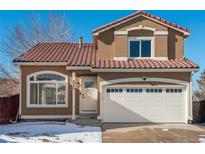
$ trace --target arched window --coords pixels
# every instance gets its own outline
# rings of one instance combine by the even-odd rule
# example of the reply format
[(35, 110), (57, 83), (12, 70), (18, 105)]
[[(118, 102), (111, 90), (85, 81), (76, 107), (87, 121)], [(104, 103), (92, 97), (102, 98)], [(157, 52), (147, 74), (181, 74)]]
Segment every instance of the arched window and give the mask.
[(68, 80), (66, 75), (57, 72), (51, 71), (42, 71), (40, 72), (34, 73), (30, 75), (27, 76), (27, 107), (64, 107), (68, 105), (68, 97), (67, 99), (68, 91), (68, 87), (67, 89), (68, 84)]

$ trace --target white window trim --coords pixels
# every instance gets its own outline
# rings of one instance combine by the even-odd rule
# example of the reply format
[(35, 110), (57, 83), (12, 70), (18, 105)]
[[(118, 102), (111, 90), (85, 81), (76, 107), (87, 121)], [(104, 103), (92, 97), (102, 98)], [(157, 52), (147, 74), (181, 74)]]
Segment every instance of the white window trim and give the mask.
[[(27, 93), (26, 97), (27, 95), (26, 103), (26, 107), (29, 108), (55, 108), (68, 107), (68, 76), (65, 75), (61, 73), (53, 71), (38, 71), (40, 72), (36, 72), (31, 74), (26, 77), (27, 79), (27, 83), (26, 81), (27, 88), (26, 93)], [(66, 86), (65, 91), (65, 104), (48, 105), (30, 104), (30, 84), (33, 83), (55, 83), (57, 87), (57, 83), (65, 83)], [(35, 76), (41, 74), (45, 74), (43, 73), (48, 74), (48, 73), (50, 74), (54, 74), (59, 75), (65, 77), (65, 81), (30, 81), (30, 77)], [(57, 99), (57, 94), (56, 96), (56, 101)], [(38, 96), (39, 94), (39, 90), (38, 91)], [(39, 88), (39, 86), (37, 87)]]
[(128, 31), (114, 31), (114, 35), (128, 35)]
[(132, 27), (125, 30), (127, 31), (140, 30), (147, 30), (155, 32), (157, 30), (155, 28), (143, 26), (144, 25), (140, 25), (136, 27)]
[(123, 60), (127, 60), (129, 58), (127, 57), (115, 57), (112, 59), (122, 61)]
[[(155, 57), (155, 47), (154, 43), (155, 45), (154, 41), (154, 37), (129, 37), (128, 40), (128, 54), (129, 58), (136, 59), (151, 59)], [(141, 40), (151, 40), (151, 57), (141, 57), (141, 49), (140, 52), (140, 57), (130, 57), (130, 41), (140, 41)]]
[(164, 36), (168, 35), (168, 31), (156, 31), (155, 30), (154, 35), (162, 36)]

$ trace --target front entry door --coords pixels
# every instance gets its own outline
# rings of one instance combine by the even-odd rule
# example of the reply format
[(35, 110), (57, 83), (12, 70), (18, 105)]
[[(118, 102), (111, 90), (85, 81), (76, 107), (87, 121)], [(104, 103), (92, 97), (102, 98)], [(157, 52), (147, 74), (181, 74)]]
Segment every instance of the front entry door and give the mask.
[(96, 113), (97, 111), (97, 92), (96, 81), (96, 77), (81, 77), (81, 81), (80, 96), (80, 113)]

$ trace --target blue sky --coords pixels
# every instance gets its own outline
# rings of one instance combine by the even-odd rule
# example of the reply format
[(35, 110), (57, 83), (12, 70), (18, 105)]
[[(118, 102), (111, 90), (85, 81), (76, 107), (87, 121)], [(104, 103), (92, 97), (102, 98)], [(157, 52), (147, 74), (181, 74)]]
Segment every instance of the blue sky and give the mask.
[[(79, 36), (83, 36), (83, 40), (87, 42), (92, 42), (92, 29), (100, 26), (117, 19), (132, 13), (136, 11), (0, 11), (0, 44), (1, 46), (1, 41), (5, 36), (7, 32), (6, 29), (9, 27), (14, 27), (17, 23), (21, 22), (26, 25), (28, 22), (28, 13), (31, 12), (39, 14), (44, 20), (49, 12), (57, 12), (64, 13), (72, 28), (75, 34), (73, 41), (78, 41)], [(186, 39), (185, 44), (185, 53), (186, 57), (192, 60), (197, 63), (200, 67), (200, 71), (194, 74), (194, 81), (200, 76), (201, 71), (205, 69), (205, 38), (204, 40), (205, 32), (205, 11), (161, 11), (155, 10), (157, 11), (146, 11), (152, 14), (156, 15), (189, 29), (191, 33), (190, 37)], [(0, 56), (0, 61), (9, 62), (7, 58), (1, 55)], [(196, 85), (194, 82), (194, 87), (196, 87)]]

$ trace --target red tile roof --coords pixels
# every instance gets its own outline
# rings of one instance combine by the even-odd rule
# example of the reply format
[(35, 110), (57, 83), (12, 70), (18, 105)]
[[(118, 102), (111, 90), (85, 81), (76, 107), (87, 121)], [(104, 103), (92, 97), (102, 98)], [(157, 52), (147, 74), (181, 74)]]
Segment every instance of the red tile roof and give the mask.
[(172, 27), (184, 32), (189, 33), (191, 32), (189, 30), (178, 25), (163, 19), (157, 16), (155, 16), (146, 12), (142, 11), (138, 11), (132, 14), (117, 20), (112, 22), (100, 27), (93, 30), (93, 33), (99, 32), (99, 31), (109, 27), (113, 25), (117, 24), (125, 20), (127, 20), (133, 18), (135, 16), (139, 15), (143, 15), (147, 17), (151, 18), (155, 20), (157, 20), (157, 21)]
[(96, 59), (96, 51), (94, 45), (91, 43), (83, 43), (82, 47), (79, 47), (79, 43), (39, 43), (32, 48), (27, 52), (23, 54), (18, 58), (13, 61), (16, 62), (65, 62), (65, 65), (70, 66), (87, 66), (98, 69), (99, 68), (105, 69), (106, 68), (131, 68), (148, 69), (167, 68), (165, 69), (174, 68), (198, 68), (198, 65), (195, 64), (189, 60), (184, 59), (178, 60), (164, 60), (142, 59), (131, 59), (119, 61), (120, 60), (102, 59)]
[(71, 65), (75, 64), (76, 65), (83, 66), (92, 65), (94, 62), (96, 53), (95, 48), (93, 45), (93, 43), (83, 43), (82, 47), (79, 47), (79, 43), (72, 43), (68, 42), (70, 43), (39, 43), (23, 54), (18, 58), (13, 61), (16, 62), (65, 62)]
[(105, 69), (110, 69), (114, 68), (119, 69), (156, 69), (166, 69), (191, 68), (198, 68), (198, 65), (195, 64), (189, 60), (185, 59), (175, 60), (162, 60), (144, 59), (129, 59), (127, 60), (121, 60), (123, 61), (115, 60), (97, 60), (95, 66), (92, 67), (96, 68)]

